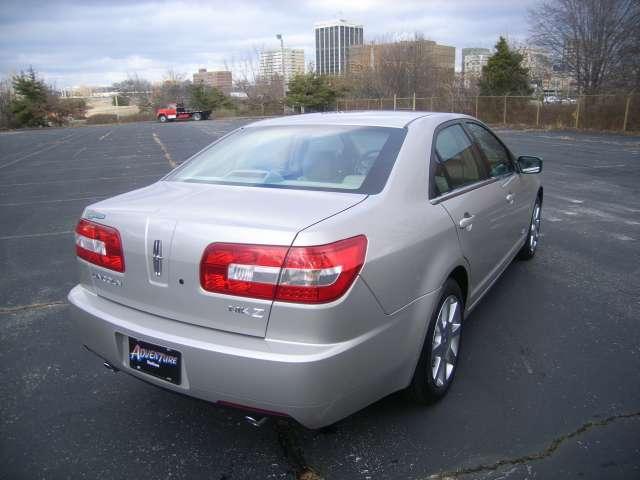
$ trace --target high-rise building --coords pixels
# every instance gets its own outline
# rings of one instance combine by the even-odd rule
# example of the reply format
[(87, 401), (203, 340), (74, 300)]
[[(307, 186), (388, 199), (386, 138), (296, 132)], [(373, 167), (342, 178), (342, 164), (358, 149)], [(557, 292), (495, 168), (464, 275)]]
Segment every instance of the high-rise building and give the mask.
[(487, 62), (492, 55), (492, 50), (485, 48), (462, 48), (462, 73), (465, 74), (481, 76), (482, 68)]
[(294, 77), (299, 74), (304, 74), (305, 68), (304, 49), (299, 49), (286, 48), (284, 49), (276, 49), (264, 51), (260, 53), (260, 76), (266, 79), (271, 78), (277, 75), (281, 76), (283, 68), (283, 52), (284, 54), (284, 76), (286, 84)]
[(317, 23), (314, 25), (315, 35), (316, 70), (319, 75), (341, 75), (346, 73), (349, 62), (349, 48), (354, 45), (363, 45), (363, 26), (347, 22), (346, 20), (341, 19), (339, 20)]
[(232, 89), (232, 73), (229, 71), (209, 71), (205, 68), (200, 68), (198, 72), (193, 74), (193, 84), (202, 84), (208, 86), (214, 87), (222, 91), (225, 95), (229, 95)]

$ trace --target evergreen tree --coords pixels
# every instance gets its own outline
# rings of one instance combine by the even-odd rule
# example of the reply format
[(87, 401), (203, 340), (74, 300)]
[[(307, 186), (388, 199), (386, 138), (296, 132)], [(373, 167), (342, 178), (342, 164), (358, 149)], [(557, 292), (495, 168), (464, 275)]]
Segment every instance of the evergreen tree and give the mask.
[(481, 95), (529, 95), (533, 92), (530, 86), (528, 69), (521, 65), (523, 58), (517, 51), (510, 49), (505, 38), (500, 37), (495, 47), (496, 53), (490, 57), (487, 63), (483, 68), (482, 72), (482, 76), (479, 83)]
[(310, 73), (295, 76), (289, 83), (289, 89), (287, 93), (286, 101), (289, 106), (296, 107), (303, 107), (307, 111), (323, 111), (334, 105), (336, 99), (337, 93), (336, 89), (329, 83), (326, 77), (318, 75), (315, 73)]
[(230, 107), (231, 103), (228, 97), (221, 91), (219, 89), (201, 84), (191, 84), (189, 88), (190, 106), (195, 109), (202, 110), (213, 110), (224, 107)]
[(47, 117), (49, 89), (43, 81), (38, 79), (32, 67), (27, 72), (23, 72), (12, 79), (15, 96), (11, 103), (11, 110), (18, 126), (34, 127), (47, 125)]

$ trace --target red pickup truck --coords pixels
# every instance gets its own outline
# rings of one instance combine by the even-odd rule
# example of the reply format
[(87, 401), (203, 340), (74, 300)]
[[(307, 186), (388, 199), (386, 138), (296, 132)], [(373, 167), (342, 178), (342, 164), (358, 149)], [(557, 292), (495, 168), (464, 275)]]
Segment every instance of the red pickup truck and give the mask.
[(211, 113), (211, 110), (186, 110), (183, 106), (179, 105), (177, 106), (171, 106), (167, 108), (161, 108), (157, 110), (156, 115), (157, 120), (163, 123), (170, 121), (181, 120), (193, 120), (197, 121), (202, 120), (207, 120)]

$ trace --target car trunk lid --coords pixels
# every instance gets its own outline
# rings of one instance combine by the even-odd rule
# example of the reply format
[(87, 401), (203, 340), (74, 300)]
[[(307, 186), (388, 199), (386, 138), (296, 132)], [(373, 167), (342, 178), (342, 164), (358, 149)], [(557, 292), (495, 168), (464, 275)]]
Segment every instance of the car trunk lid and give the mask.
[(84, 262), (98, 294), (127, 306), (176, 320), (221, 330), (264, 337), (272, 301), (216, 294), (204, 291), (200, 285), (199, 270), (202, 256), (207, 244), (218, 242), (290, 246), (299, 231), (362, 201), (367, 196), (358, 194), (286, 189), (203, 184), (162, 181), (151, 186), (100, 202), (87, 208), (84, 217), (117, 228), (121, 236), (125, 261), (125, 273), (118, 274)]

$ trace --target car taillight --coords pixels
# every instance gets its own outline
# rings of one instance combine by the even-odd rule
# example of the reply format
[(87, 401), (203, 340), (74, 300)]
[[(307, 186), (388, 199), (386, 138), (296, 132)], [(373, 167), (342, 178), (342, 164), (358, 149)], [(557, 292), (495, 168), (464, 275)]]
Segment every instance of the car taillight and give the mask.
[(201, 285), (203, 289), (211, 292), (265, 299), (273, 299), (281, 266), (287, 252), (288, 247), (221, 243), (213, 243), (206, 248), (201, 261), (200, 270)]
[(119, 272), (125, 272), (124, 258), (120, 236), (118, 231), (114, 228), (95, 223), (85, 219), (80, 219), (76, 227), (75, 234), (76, 252), (77, 256), (89, 262), (102, 267)]
[(363, 265), (367, 246), (366, 236), (361, 235), (322, 246), (294, 247), (217, 243), (211, 244), (206, 248), (201, 262), (200, 273), (202, 288), (210, 292), (264, 299), (301, 303), (323, 303), (332, 301), (340, 297), (349, 289)]

